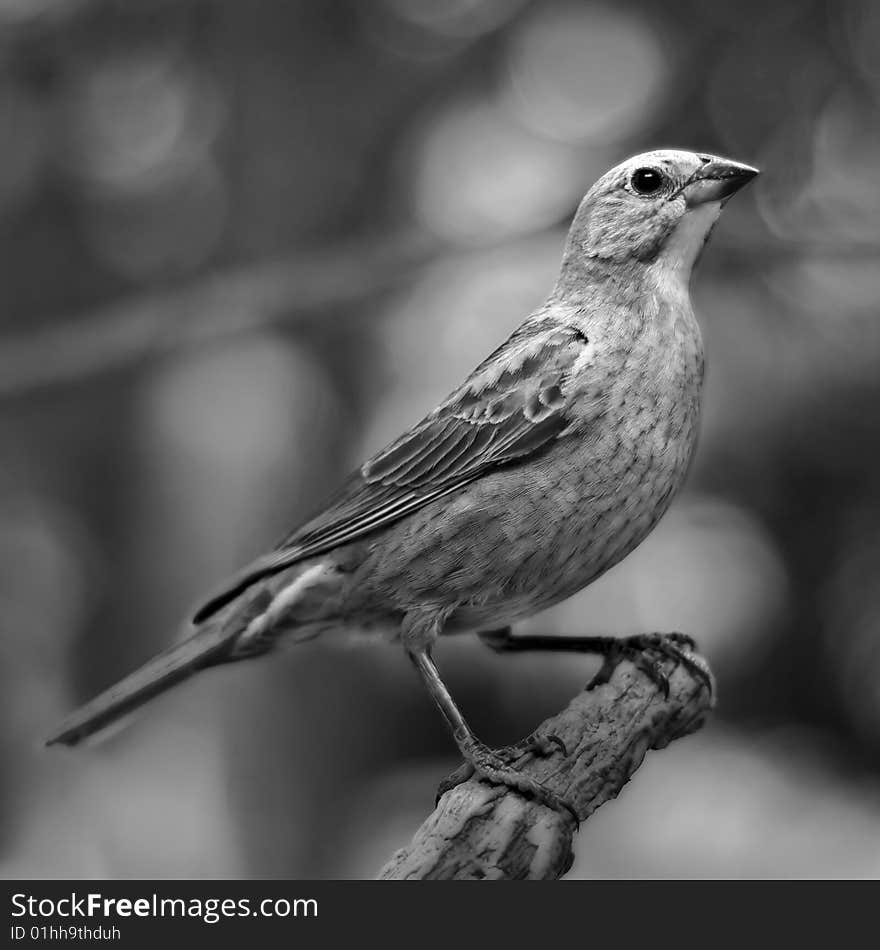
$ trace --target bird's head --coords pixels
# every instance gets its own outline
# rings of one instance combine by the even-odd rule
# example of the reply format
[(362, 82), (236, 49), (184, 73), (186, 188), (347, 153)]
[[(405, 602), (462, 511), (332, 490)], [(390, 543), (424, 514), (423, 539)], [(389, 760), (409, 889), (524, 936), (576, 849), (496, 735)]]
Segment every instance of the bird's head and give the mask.
[(744, 164), (710, 155), (678, 150), (658, 150), (637, 155), (614, 167), (598, 180), (583, 199), (570, 230), (563, 263), (563, 271), (582, 272), (592, 262), (620, 267), (629, 264), (658, 264), (664, 272), (677, 275), (686, 280), (726, 200), (758, 174), (758, 170)]

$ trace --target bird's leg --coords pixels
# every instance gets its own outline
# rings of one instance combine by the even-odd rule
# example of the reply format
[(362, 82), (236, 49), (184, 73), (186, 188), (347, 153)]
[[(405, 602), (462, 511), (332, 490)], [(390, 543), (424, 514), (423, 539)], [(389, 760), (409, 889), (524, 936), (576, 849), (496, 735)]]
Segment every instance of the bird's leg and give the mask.
[(662, 665), (662, 660), (672, 660), (683, 665), (697, 676), (710, 691), (714, 691), (714, 682), (710, 672), (703, 662), (692, 654), (696, 644), (692, 638), (677, 632), (666, 634), (653, 633), (620, 638), (605, 636), (578, 637), (545, 635), (530, 635), (514, 636), (508, 627), (479, 634), (480, 639), (495, 652), (542, 651), (592, 653), (604, 657), (603, 665), (586, 687), (590, 689), (607, 682), (618, 664), (623, 660), (630, 660), (668, 695), (669, 683)]
[(475, 773), (491, 782), (510, 787), (559, 811), (566, 810), (578, 821), (576, 811), (554, 792), (536, 780), (524, 774), (516, 767), (530, 755), (547, 753), (541, 742), (526, 740), (519, 745), (502, 749), (491, 749), (476, 738), (440, 676), (427, 648), (410, 651), (410, 656), (429, 692), (445, 717), (466, 764), (444, 780), (438, 791), (438, 799), (444, 792), (469, 778)]

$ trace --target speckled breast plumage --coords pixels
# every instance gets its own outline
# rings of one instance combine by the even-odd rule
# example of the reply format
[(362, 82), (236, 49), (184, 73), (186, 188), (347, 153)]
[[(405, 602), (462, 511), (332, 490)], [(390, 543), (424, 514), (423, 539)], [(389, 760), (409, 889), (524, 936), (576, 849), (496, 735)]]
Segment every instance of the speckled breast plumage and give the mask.
[[(446, 632), (510, 623), (573, 595), (627, 555), (645, 538), (665, 511), (684, 480), (694, 451), (698, 428), (704, 355), (696, 321), (686, 302), (682, 307), (653, 309), (638, 338), (627, 343), (627, 355), (621, 360), (619, 351), (603, 354), (619, 370), (607, 379), (600, 411), (587, 429), (558, 440), (551, 455), (531, 459), (527, 465), (499, 469), (387, 530), (379, 544), (359, 550), (348, 609), (362, 617), (371, 604), (394, 605), (396, 615), (421, 607), (442, 612)], [(603, 357), (597, 354), (598, 372), (602, 371)]]

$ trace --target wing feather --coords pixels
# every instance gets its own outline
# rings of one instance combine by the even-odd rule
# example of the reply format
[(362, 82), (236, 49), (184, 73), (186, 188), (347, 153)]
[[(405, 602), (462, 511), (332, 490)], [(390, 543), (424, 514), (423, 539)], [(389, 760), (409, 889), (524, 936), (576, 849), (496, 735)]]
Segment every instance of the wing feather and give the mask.
[(194, 622), (202, 622), (257, 581), (304, 560), (353, 541), (402, 518), (430, 502), (459, 489), (492, 468), (520, 462), (546, 449), (570, 427), (566, 395), (570, 372), (586, 341), (576, 328), (528, 321), (481, 365), (464, 384), (427, 417), (364, 464), (349, 480), (343, 490), (323, 511), (281, 542), (278, 549), (247, 566), (195, 613)]

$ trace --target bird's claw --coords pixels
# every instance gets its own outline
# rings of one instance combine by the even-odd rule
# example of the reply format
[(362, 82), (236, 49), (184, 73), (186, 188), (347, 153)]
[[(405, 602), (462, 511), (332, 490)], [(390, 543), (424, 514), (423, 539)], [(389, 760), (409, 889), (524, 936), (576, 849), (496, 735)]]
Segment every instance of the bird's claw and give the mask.
[(435, 807), (446, 792), (466, 782), (475, 775), (476, 770), (472, 764), (468, 762), (462, 762), (455, 770), (444, 777), (439, 784), (435, 796)]
[(533, 735), (514, 746), (492, 749), (475, 742), (465, 753), (466, 761), (443, 779), (438, 787), (435, 805), (446, 792), (476, 775), (494, 784), (506, 786), (559, 812), (571, 815), (577, 825), (580, 821), (576, 809), (562, 797), (541, 782), (523, 773), (516, 765), (530, 756), (549, 756), (558, 751), (567, 756), (567, 749), (562, 739), (554, 734), (543, 736)]
[(494, 750), (499, 757), (510, 764), (519, 763), (533, 757), (546, 758), (551, 756), (556, 752), (560, 752), (564, 756), (568, 755), (567, 747), (562, 739), (556, 734), (542, 734), (534, 733), (512, 746), (504, 747)]
[(555, 751), (559, 751), (564, 757), (568, 757), (568, 751), (565, 743), (557, 734), (547, 734), (545, 735), (532, 737), (533, 745), (532, 750), (534, 754), (543, 757), (550, 757)]
[(608, 682), (618, 664), (623, 660), (629, 660), (657, 686), (665, 698), (669, 698), (669, 677), (663, 661), (671, 661), (684, 666), (698, 677), (710, 692), (714, 692), (714, 682), (706, 666), (690, 654), (697, 647), (693, 638), (675, 631), (668, 634), (644, 634), (618, 639), (608, 639), (603, 645), (602, 652), (604, 659), (602, 666), (585, 688), (589, 690)]

